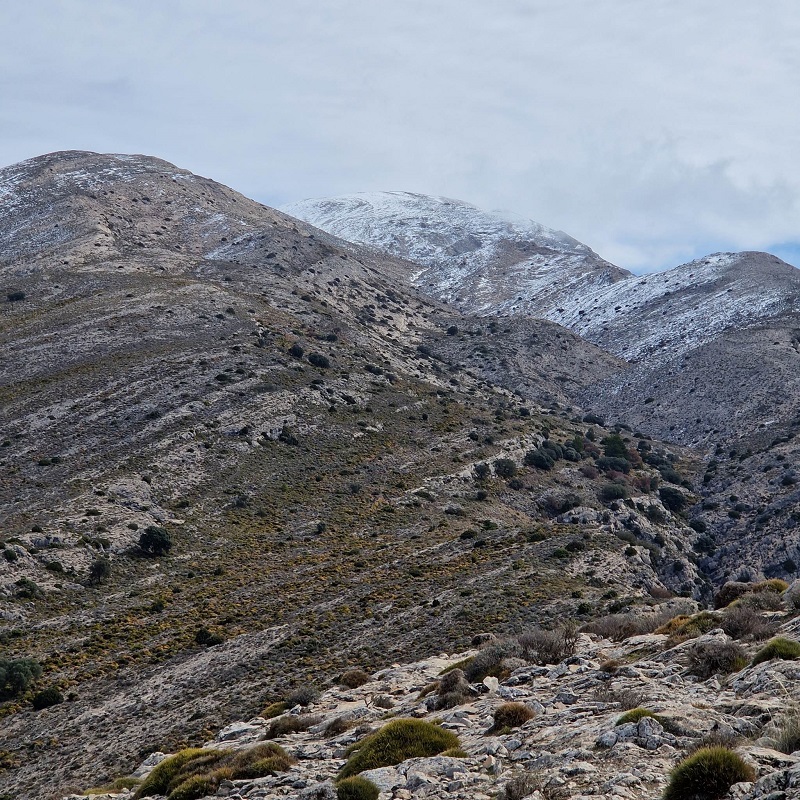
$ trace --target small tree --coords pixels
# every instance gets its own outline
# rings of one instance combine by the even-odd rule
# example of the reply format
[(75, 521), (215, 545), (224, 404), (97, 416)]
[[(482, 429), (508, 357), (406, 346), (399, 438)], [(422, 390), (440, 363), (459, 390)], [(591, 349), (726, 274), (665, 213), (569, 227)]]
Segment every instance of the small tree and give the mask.
[(26, 691), (30, 684), (42, 674), (42, 667), (38, 662), (32, 659), (20, 659), (14, 660), (0, 659), (0, 700), (12, 698)]
[(140, 548), (149, 555), (159, 556), (167, 554), (172, 546), (171, 538), (168, 532), (164, 528), (157, 526), (148, 526), (140, 536), (139, 543)]
[(612, 434), (603, 439), (601, 443), (603, 444), (605, 456), (613, 458), (627, 458), (628, 455), (626, 446), (623, 440), (619, 434)]
[(93, 561), (89, 569), (88, 584), (92, 586), (96, 586), (105, 582), (111, 576), (111, 563), (109, 559), (104, 557), (100, 557)]

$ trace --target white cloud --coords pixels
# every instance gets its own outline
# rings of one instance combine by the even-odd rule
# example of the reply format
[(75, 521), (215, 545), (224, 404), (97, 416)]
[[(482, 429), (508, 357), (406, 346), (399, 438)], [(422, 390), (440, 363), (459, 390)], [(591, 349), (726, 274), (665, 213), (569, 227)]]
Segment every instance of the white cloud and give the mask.
[(571, 233), (613, 261), (637, 269), (660, 268), (716, 248), (756, 249), (800, 240), (800, 161), (797, 157), (800, 115), (794, 95), (800, 82), (800, 17), (794, 0), (651, 0), (460, 0), (375, 2), (370, 0), (242, 0), (216, 1), (31, 0), (5, 8), (0, 38), (0, 161), (8, 163), (49, 150), (73, 148), (151, 153), (217, 179), (270, 203), (370, 189), (407, 189), (458, 197), (491, 208), (505, 207)]

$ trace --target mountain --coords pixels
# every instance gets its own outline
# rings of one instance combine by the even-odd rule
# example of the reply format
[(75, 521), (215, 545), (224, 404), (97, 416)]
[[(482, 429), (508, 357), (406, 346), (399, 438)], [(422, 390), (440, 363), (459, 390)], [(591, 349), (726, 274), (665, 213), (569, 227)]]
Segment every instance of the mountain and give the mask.
[[(0, 288), (0, 541), (0, 667), (32, 658), (43, 672), (31, 685), (0, 684), (0, 791), (22, 800), (58, 797), (129, 771), (148, 753), (205, 741), (225, 722), (254, 715), (265, 703), (308, 681), (323, 683), (352, 665), (373, 669), (447, 648), (463, 648), (478, 630), (515, 631), (537, 620), (594, 615), (676, 593), (707, 598), (712, 590), (693, 547), (699, 536), (677, 506), (690, 503), (702, 466), (696, 453), (586, 418), (575, 397), (627, 365), (553, 322), (474, 316), (426, 297), (406, 280), (410, 262), (344, 241), (156, 158), (69, 151), (54, 153), (0, 170)], [(66, 701), (38, 710), (30, 702), (41, 690), (58, 690)], [(668, 464), (673, 489), (655, 488)], [(626, 457), (603, 462), (605, 447)]]
[(465, 312), (508, 317), (538, 317), (556, 322), (633, 365), (580, 395), (583, 403), (634, 427), (648, 430), (654, 435), (694, 446), (735, 440), (762, 424), (787, 424), (796, 413), (800, 384), (797, 337), (800, 326), (800, 271), (772, 255), (754, 252), (714, 254), (661, 273), (638, 277), (611, 265), (571, 237), (531, 222), (489, 213), (457, 201), (398, 192), (355, 195), (296, 203), (285, 210), (339, 237), (405, 258), (419, 266), (409, 268), (409, 279), (424, 292), (454, 304)]

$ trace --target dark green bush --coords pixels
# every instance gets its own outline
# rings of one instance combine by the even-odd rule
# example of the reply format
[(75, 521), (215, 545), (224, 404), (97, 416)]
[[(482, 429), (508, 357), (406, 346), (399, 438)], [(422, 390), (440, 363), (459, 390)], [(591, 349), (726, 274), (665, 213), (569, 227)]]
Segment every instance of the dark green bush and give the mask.
[(666, 509), (673, 512), (679, 512), (685, 508), (688, 502), (686, 497), (680, 490), (670, 486), (662, 486), (659, 490), (659, 498)]
[(289, 348), (288, 353), (295, 358), (302, 358), (304, 354), (304, 349), (296, 342)]
[(630, 472), (631, 466), (630, 462), (624, 458), (606, 456), (597, 459), (596, 464), (597, 468), (603, 471), (613, 471), (627, 474)]
[(337, 800), (377, 800), (380, 792), (379, 788), (370, 781), (360, 776), (356, 775), (337, 782)]
[(146, 553), (150, 555), (160, 556), (168, 553), (172, 546), (171, 538), (167, 530), (162, 527), (151, 525), (146, 528), (139, 537), (139, 547)]
[(26, 296), (25, 292), (21, 291), (14, 291), (7, 293), (8, 302), (18, 302), (24, 300)]
[(699, 750), (679, 763), (671, 772), (669, 782), (663, 795), (663, 800), (718, 800), (726, 795), (731, 786), (736, 783), (755, 780), (755, 772), (735, 752), (723, 747), (708, 747)]
[(109, 558), (101, 557), (92, 562), (89, 569), (89, 573), (87, 581), (89, 585), (96, 586), (105, 583), (112, 573), (111, 564)]
[(212, 646), (220, 644), (224, 642), (224, 638), (221, 634), (211, 631), (204, 627), (196, 631), (195, 640), (197, 644), (205, 646)]
[(52, 686), (44, 689), (35, 694), (31, 700), (34, 709), (41, 710), (64, 702), (64, 698), (58, 687)]
[(796, 641), (787, 639), (783, 637), (777, 637), (773, 639), (756, 654), (752, 661), (752, 665), (756, 665), (760, 663), (774, 659), (789, 660), (793, 660), (800, 657), (800, 644)]
[(555, 461), (549, 452), (541, 448), (535, 450), (531, 450), (526, 453), (524, 457), (524, 465), (531, 466), (547, 471), (551, 470), (555, 466)]
[(10, 699), (21, 694), (26, 691), (32, 682), (42, 674), (42, 667), (36, 660), (23, 658), (14, 660), (0, 659), (0, 700)]
[(505, 479), (511, 479), (516, 475), (517, 471), (516, 465), (512, 459), (506, 458), (501, 458), (494, 462), (494, 469), (496, 476)]
[(340, 772), (340, 778), (347, 778), (366, 770), (387, 766), (393, 766), (411, 757), (430, 757), (461, 745), (455, 734), (429, 722), (416, 719), (397, 719), (390, 722), (378, 731), (369, 735), (355, 745), (349, 759)]
[(600, 440), (604, 450), (604, 456), (611, 458), (627, 459), (628, 455), (627, 448), (625, 443), (619, 434), (612, 434)]
[(629, 496), (630, 492), (629, 488), (625, 484), (612, 483), (604, 486), (600, 492), (600, 497), (603, 502), (611, 502), (615, 500), (625, 499)]
[(330, 361), (324, 354), (313, 352), (308, 355), (308, 360), (310, 364), (321, 369), (326, 369), (330, 367)]

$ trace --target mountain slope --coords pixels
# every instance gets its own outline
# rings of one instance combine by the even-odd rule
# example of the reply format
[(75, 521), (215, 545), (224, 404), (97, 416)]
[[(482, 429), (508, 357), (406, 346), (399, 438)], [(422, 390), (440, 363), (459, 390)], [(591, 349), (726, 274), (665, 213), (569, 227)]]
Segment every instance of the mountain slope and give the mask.
[[(404, 279), (409, 263), (340, 240), (158, 159), (70, 152), (52, 154), (0, 171), (0, 282), (6, 299), (0, 302), (0, 507), (2, 523), (0, 606), (3, 658), (36, 658), (45, 672), (31, 691), (0, 700), (1, 790), (25, 800), (49, 797), (122, 772), (147, 752), (202, 741), (222, 722), (254, 714), (266, 699), (306, 680), (323, 680), (353, 664), (371, 667), (449, 646), (486, 625), (509, 631), (546, 616), (592, 615), (616, 597), (681, 592), (698, 597), (710, 591), (690, 552), (697, 535), (654, 491), (657, 468), (641, 461), (638, 448), (676, 466), (688, 483), (698, 465), (693, 453), (631, 436), (622, 444), (633, 460), (627, 476), (596, 468), (608, 430), (560, 407), (543, 408), (515, 394), (513, 370), (474, 362), (474, 341), (511, 364), (528, 348), (542, 357), (521, 369), (519, 386), (549, 405), (562, 403), (625, 365), (550, 322), (505, 327), (467, 316), (418, 294)], [(150, 525), (165, 529), (173, 545), (162, 557), (147, 556), (137, 544)], [(58, 685), (68, 701), (39, 712), (28, 703), (32, 690)], [(523, 463), (525, 454), (549, 441), (554, 458), (549, 470)], [(227, 641), (208, 649), (207, 633)]]

